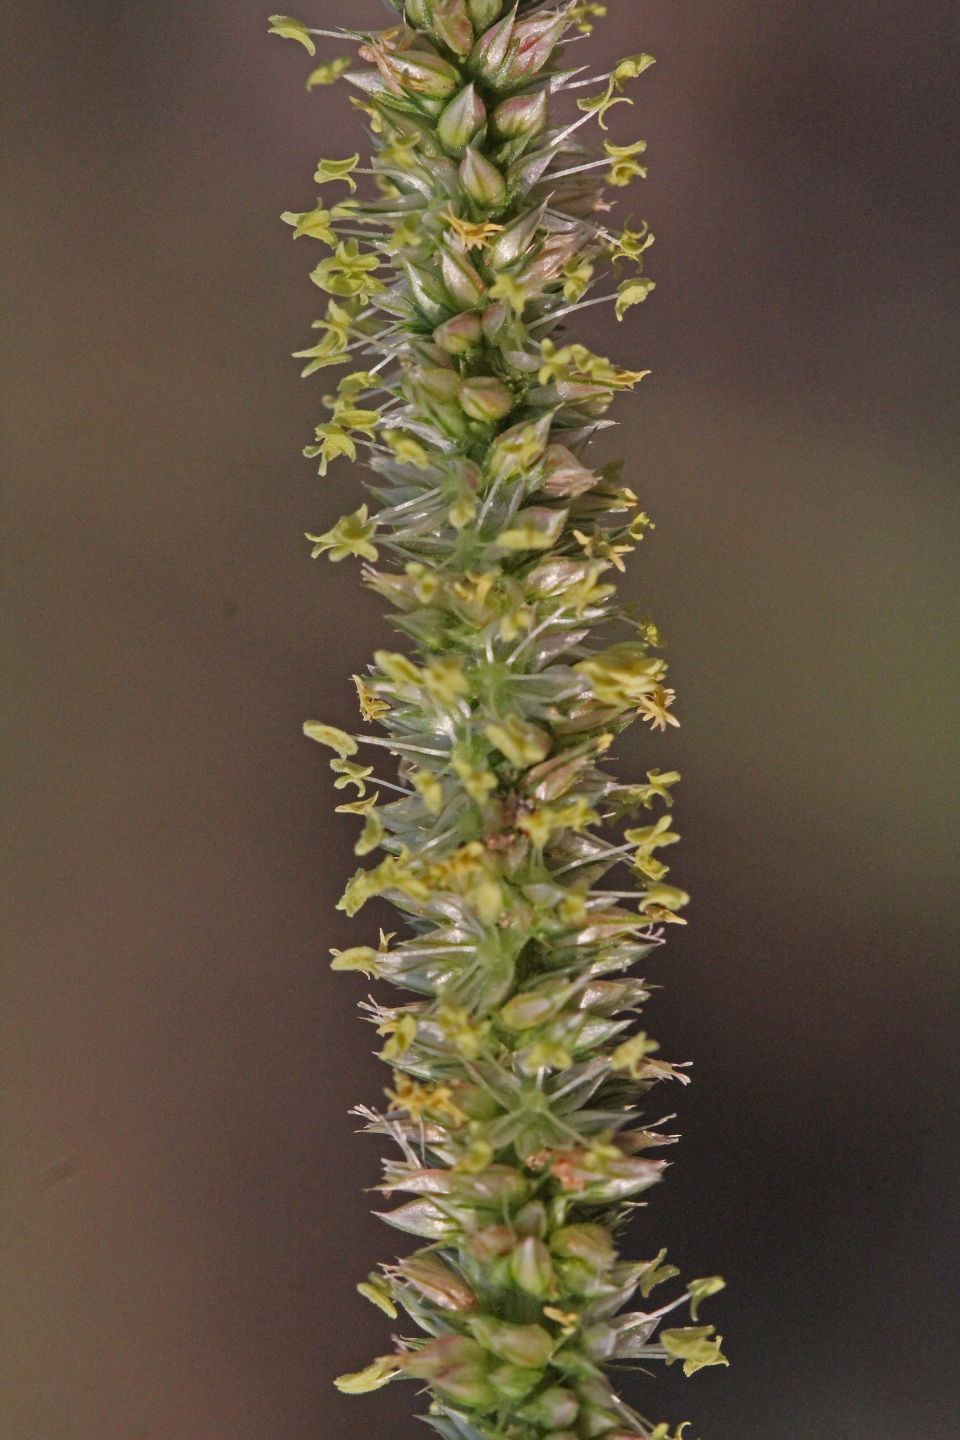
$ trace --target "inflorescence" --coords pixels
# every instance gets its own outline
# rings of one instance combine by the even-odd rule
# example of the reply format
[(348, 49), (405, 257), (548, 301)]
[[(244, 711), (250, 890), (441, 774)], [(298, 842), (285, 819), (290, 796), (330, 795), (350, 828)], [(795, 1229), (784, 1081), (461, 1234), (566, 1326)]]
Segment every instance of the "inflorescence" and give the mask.
[[(346, 78), (367, 121), (372, 155), (319, 161), (317, 185), (346, 185), (349, 196), (282, 219), (329, 250), (310, 276), (329, 299), (302, 374), (350, 365), (308, 450), (324, 475), (334, 458), (365, 452), (371, 500), (312, 540), (314, 556), (361, 558), (364, 583), (389, 601), (413, 654), (379, 649), (366, 677), (354, 676), (363, 723), (386, 733), (352, 734), (312, 721), (306, 735), (334, 749), (335, 788), (357, 794), (336, 808), (364, 822), (355, 853), (384, 857), (353, 875), (338, 906), (351, 916), (381, 895), (402, 910), (412, 938), (334, 952), (333, 969), (359, 971), (418, 995), (409, 1005), (366, 1004), (393, 1073), (385, 1108), (358, 1107), (367, 1130), (395, 1141), (400, 1158), (385, 1160), (382, 1192), (413, 1197), (381, 1217), (424, 1243), (357, 1286), (392, 1319), (401, 1307), (422, 1333), (394, 1335), (394, 1349), (335, 1384), (355, 1395), (410, 1377), (430, 1387), (429, 1423), (447, 1440), (670, 1440), (667, 1424), (647, 1421), (615, 1395), (606, 1371), (680, 1360), (686, 1373), (726, 1362), (712, 1325), (697, 1324), (699, 1302), (723, 1287), (719, 1276), (690, 1281), (678, 1298), (646, 1311), (622, 1308), (680, 1273), (659, 1254), (645, 1262), (619, 1258), (614, 1239), (666, 1163), (646, 1153), (678, 1138), (641, 1119), (640, 1101), (655, 1084), (688, 1079), (634, 1023), (649, 990), (628, 972), (661, 944), (689, 897), (666, 880), (674, 771), (649, 770), (645, 783), (620, 783), (602, 764), (613, 739), (638, 717), (660, 731), (677, 724), (656, 628), (619, 605), (611, 578), (651, 525), (615, 462), (592, 470), (583, 457), (614, 397), (644, 376), (561, 338), (568, 316), (608, 301), (619, 319), (654, 287), (642, 270), (648, 227), (610, 229), (606, 194), (642, 175), (643, 143), (586, 145), (583, 126), (631, 99), (621, 91), (654, 61), (636, 53), (598, 77), (566, 60), (563, 38), (587, 39), (602, 4), (488, 0), (390, 0), (401, 22), (379, 32), (313, 29), (290, 17), (272, 16), (271, 29), (315, 51), (315, 34), (355, 43), (365, 68), (340, 55), (312, 71), (307, 88)], [(400, 757), (396, 780), (381, 780), (355, 758), (362, 743)], [(574, 119), (555, 124), (550, 102), (574, 94)], [(615, 866), (630, 871), (630, 889), (602, 888)], [(675, 1328), (660, 1322), (687, 1303), (694, 1325)], [(644, 808), (650, 823), (614, 829)], [(627, 634), (600, 648), (599, 631)]]

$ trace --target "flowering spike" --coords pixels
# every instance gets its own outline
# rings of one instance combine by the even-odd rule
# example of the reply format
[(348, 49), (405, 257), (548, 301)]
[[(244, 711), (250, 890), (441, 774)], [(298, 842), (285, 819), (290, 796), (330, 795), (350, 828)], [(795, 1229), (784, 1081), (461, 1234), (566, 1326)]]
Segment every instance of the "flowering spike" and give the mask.
[[(550, 96), (563, 90), (558, 47), (568, 28), (587, 36), (606, 8), (589, 0), (388, 0), (403, 24), (358, 37), (361, 67), (348, 73), (373, 134), (373, 157), (320, 161), (316, 183), (346, 182), (349, 198), (282, 216), (294, 231), (329, 247), (310, 277), (326, 296), (319, 343), (298, 352), (307, 373), (346, 367), (307, 451), (325, 471), (340, 456), (369, 468), (368, 500), (310, 539), (314, 556), (361, 560), (363, 583), (389, 601), (406, 648), (378, 648), (366, 674), (354, 676), (363, 733), (309, 720), (304, 733), (336, 753), (330, 763), (362, 864), (337, 905), (350, 917), (381, 896), (411, 920), (408, 938), (383, 935), (332, 953), (332, 966), (409, 992), (401, 1004), (365, 1003), (392, 1076), (382, 1108), (360, 1107), (367, 1130), (399, 1145), (383, 1167), (384, 1221), (413, 1238), (413, 1253), (358, 1281), (359, 1293), (393, 1319), (402, 1308), (423, 1334), (334, 1382), (344, 1395), (364, 1394), (406, 1377), (431, 1389), (430, 1422), (446, 1440), (679, 1440), (683, 1430), (645, 1421), (615, 1395), (606, 1367), (680, 1361), (686, 1373), (727, 1364), (712, 1326), (698, 1323), (698, 1309), (724, 1286), (719, 1276), (696, 1279), (661, 1306), (647, 1297), (679, 1276), (663, 1249), (644, 1262), (619, 1257), (614, 1239), (639, 1195), (659, 1183), (666, 1163), (644, 1152), (676, 1141), (640, 1112), (655, 1087), (690, 1079), (637, 1023), (649, 991), (632, 969), (655, 954), (689, 902), (661, 857), (680, 838), (671, 821), (676, 771), (649, 767), (645, 783), (617, 781), (606, 753), (628, 724), (645, 721), (644, 748), (654, 748), (678, 721), (655, 626), (618, 605), (612, 582), (652, 524), (614, 463), (592, 466), (588, 447), (614, 399), (648, 373), (593, 352), (562, 329), (579, 305), (608, 301), (618, 321), (654, 289), (642, 270), (648, 227), (608, 229), (606, 196), (642, 174), (643, 141), (591, 150), (569, 133), (624, 101), (620, 88), (654, 63), (643, 53), (621, 60), (569, 117), (549, 118)], [(273, 17), (273, 30), (313, 47), (312, 31), (287, 17)], [(314, 69), (309, 84), (327, 85), (346, 67), (342, 57)], [(396, 768), (362, 763), (361, 744), (395, 756)], [(659, 1329), (667, 1314), (689, 1302), (691, 1326)]]

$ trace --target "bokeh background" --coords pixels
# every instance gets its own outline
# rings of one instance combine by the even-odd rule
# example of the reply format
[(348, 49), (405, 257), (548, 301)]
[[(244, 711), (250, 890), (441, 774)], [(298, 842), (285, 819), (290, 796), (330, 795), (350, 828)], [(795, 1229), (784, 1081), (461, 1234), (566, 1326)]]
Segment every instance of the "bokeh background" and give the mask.
[[(359, 504), (362, 474), (340, 462), (324, 482), (298, 454), (321, 415), (322, 376), (301, 383), (289, 352), (311, 342), (313, 242), (292, 243), (278, 212), (312, 206), (316, 157), (353, 153), (359, 131), (345, 85), (306, 94), (307, 53), (266, 34), (267, 7), (247, 0), (42, 0), (28, 9), (4, 2), (5, 909), (3, 1362), (0, 1432), (10, 1440), (409, 1440), (422, 1433), (412, 1386), (350, 1400), (329, 1382), (387, 1348), (387, 1325), (352, 1286), (404, 1242), (369, 1216), (377, 1143), (354, 1137), (349, 1105), (376, 1101), (385, 1078), (354, 1008), (365, 986), (327, 969), (328, 947), (369, 939), (381, 914), (348, 922), (332, 908), (355, 863), (323, 755), (300, 737), (303, 718), (353, 724), (351, 675), (391, 633), (351, 565), (311, 564), (304, 535)], [(626, 581), (666, 632), (682, 730), (629, 737), (617, 749), (624, 774), (656, 764), (683, 770), (673, 876), (694, 894), (690, 925), (649, 974), (661, 986), (648, 1018), (668, 1057), (695, 1060), (693, 1087), (658, 1104), (679, 1111), (684, 1140), (631, 1238), (637, 1255), (664, 1243), (687, 1274), (724, 1272), (730, 1288), (710, 1305), (732, 1368), (632, 1382), (628, 1393), (652, 1418), (691, 1419), (690, 1440), (908, 1440), (959, 1433), (958, 1275), (957, 606), (959, 28), (954, 0), (907, 6), (887, 0), (611, 0), (596, 59), (648, 49), (659, 61), (610, 119), (615, 138), (649, 140), (650, 178), (626, 198), (653, 227), (655, 294), (619, 327), (589, 311), (581, 333), (597, 350), (654, 372), (597, 455), (625, 454), (629, 480), (657, 521)], [(297, 0), (308, 22), (386, 23), (374, 0)]]

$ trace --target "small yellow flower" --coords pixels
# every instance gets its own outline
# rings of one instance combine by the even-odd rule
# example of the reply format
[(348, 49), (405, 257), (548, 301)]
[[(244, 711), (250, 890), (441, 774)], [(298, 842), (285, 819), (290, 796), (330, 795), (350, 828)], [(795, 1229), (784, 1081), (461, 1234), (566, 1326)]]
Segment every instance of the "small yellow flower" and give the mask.
[(525, 288), (504, 271), (490, 288), (488, 294), (491, 299), (504, 299), (518, 317), (522, 314), (528, 297)]
[(360, 765), (345, 759), (330, 761), (330, 767), (342, 777), (334, 782), (334, 789), (343, 789), (352, 784), (357, 787), (358, 795), (364, 796), (366, 792), (365, 780), (372, 774), (373, 767)]
[(391, 707), (387, 702), (381, 699), (367, 686), (362, 678), (356, 674), (352, 677), (357, 689), (362, 719), (368, 723), (375, 722), (391, 712)]
[(490, 1021), (476, 1023), (468, 1010), (464, 1007), (448, 1001), (443, 1003), (439, 1008), (437, 1018), (444, 1035), (465, 1058), (473, 1060), (478, 1058), (482, 1050), (485, 1038), (490, 1028)]
[(542, 1039), (524, 1047), (517, 1054), (518, 1063), (523, 1072), (531, 1076), (536, 1075), (541, 1070), (568, 1070), (573, 1064), (573, 1058), (561, 1043), (547, 1039)]
[(615, 262), (621, 259), (629, 259), (639, 264), (643, 253), (654, 243), (654, 237), (650, 233), (647, 223), (643, 222), (639, 231), (633, 231), (627, 223), (621, 232), (611, 236), (610, 258)]
[(375, 1361), (362, 1372), (344, 1374), (335, 1379), (334, 1384), (343, 1394), (364, 1394), (381, 1388), (401, 1372), (393, 1357), (381, 1357)]
[(380, 267), (380, 258), (376, 255), (360, 253), (358, 240), (352, 239), (345, 242), (339, 242), (333, 256), (321, 261), (310, 274), (310, 279), (321, 289), (332, 295), (344, 297), (355, 297), (364, 304), (371, 296), (385, 291), (386, 286), (369, 273)]
[(644, 53), (626, 57), (618, 63), (613, 72), (612, 80), (619, 88), (627, 79), (636, 78), (655, 63), (655, 56)]
[(454, 1173), (470, 1175), (482, 1174), (489, 1166), (494, 1156), (495, 1152), (491, 1144), (481, 1138), (475, 1138), (452, 1167)]
[(418, 442), (400, 430), (390, 429), (382, 431), (382, 437), (401, 463), (411, 464), (420, 469), (426, 468), (430, 462), (428, 454)]
[(329, 62), (322, 64), (313, 70), (307, 79), (305, 88), (309, 91), (318, 86), (328, 86), (336, 82), (339, 76), (349, 69), (352, 62), (350, 56), (340, 56)]
[(472, 222), (456, 216), (449, 210), (439, 211), (439, 218), (447, 223), (465, 249), (478, 248), (485, 248), (496, 234), (502, 232), (505, 227), (491, 222)]
[(575, 529), (574, 535), (583, 548), (589, 559), (597, 558), (610, 560), (620, 572), (625, 572), (625, 566), (621, 558), (622, 555), (632, 553), (636, 547), (629, 545), (612, 545), (600, 531), (588, 536)]
[(357, 1291), (383, 1311), (392, 1319), (396, 1319), (398, 1313), (381, 1278), (372, 1272), (368, 1281), (359, 1283), (356, 1287)]
[(465, 756), (454, 754), (451, 758), (451, 763), (467, 794), (479, 805), (485, 804), (491, 792), (497, 788), (497, 778), (487, 767), (475, 764)]
[(637, 847), (633, 857), (634, 864), (638, 870), (649, 878), (657, 881), (661, 880), (668, 871), (668, 867), (653, 859), (653, 853), (656, 849), (676, 843), (680, 838), (679, 834), (670, 829), (670, 816), (663, 815), (651, 826), (625, 830), (624, 839)]
[(564, 278), (563, 293), (566, 300), (572, 303), (578, 301), (584, 293), (594, 272), (594, 267), (589, 261), (573, 259), (564, 268), (563, 274)]
[(415, 133), (394, 132), (390, 139), (379, 152), (378, 160), (392, 169), (412, 169), (417, 166), (419, 159), (417, 152), (420, 136)]
[(403, 653), (378, 650), (374, 654), (374, 660), (378, 668), (384, 672), (394, 684), (406, 687), (411, 686), (419, 687), (423, 684), (424, 678), (422, 671)]
[(687, 924), (685, 920), (674, 912), (686, 905), (690, 897), (682, 890), (666, 884), (652, 883), (647, 888), (639, 912), (651, 920), (667, 923)]
[(537, 764), (547, 756), (551, 747), (551, 738), (543, 729), (510, 713), (501, 723), (492, 723), (487, 725), (484, 732), (493, 745), (502, 752), (513, 765), (523, 767)]
[(407, 1052), (415, 1040), (417, 1032), (417, 1020), (413, 1014), (403, 1013), (387, 1021), (378, 1027), (377, 1034), (390, 1036), (379, 1057), (386, 1061), (398, 1059)]
[(679, 729), (680, 721), (667, 711), (675, 697), (675, 691), (657, 684), (649, 694), (640, 697), (639, 706), (645, 720), (650, 723), (652, 729), (658, 728), (665, 730), (667, 723)]
[[(356, 460), (356, 447), (354, 442), (343, 428), (334, 423), (327, 423), (316, 426), (316, 438), (322, 443), (318, 445), (305, 447), (303, 453), (306, 458), (315, 458), (319, 455), (321, 460), (318, 473), (322, 476), (326, 474), (330, 462), (343, 454), (350, 460)], [(323, 551), (318, 549), (314, 554), (313, 559)], [(308, 540), (317, 538), (307, 535)]]
[(375, 807), (379, 798), (379, 791), (362, 799), (342, 804), (334, 808), (336, 813), (344, 813), (355, 814), (367, 817)]
[(333, 249), (338, 239), (330, 224), (331, 218), (330, 212), (324, 209), (320, 200), (313, 211), (300, 213), (284, 212), (280, 217), (284, 222), (294, 226), (294, 240), (304, 234), (322, 241)]
[(659, 1043), (648, 1038), (644, 1031), (619, 1045), (610, 1056), (610, 1066), (612, 1070), (627, 1070), (634, 1079), (640, 1078), (641, 1068), (646, 1056), (657, 1051), (659, 1047)]
[(367, 815), (364, 829), (354, 847), (354, 853), (359, 856), (367, 854), (379, 847), (386, 833), (383, 823), (375, 812), (371, 810)]
[(587, 113), (595, 113), (602, 129), (607, 130), (603, 117), (610, 108), (618, 103), (627, 103), (632, 105), (633, 101), (626, 96), (614, 96), (615, 82), (612, 77), (605, 91), (595, 96), (577, 100), (577, 105), (579, 109)]
[(608, 141), (604, 141), (604, 150), (613, 163), (606, 177), (607, 182), (620, 188), (628, 185), (634, 176), (646, 177), (646, 169), (638, 164), (634, 157), (646, 150), (646, 141), (639, 141), (627, 146), (617, 146)]
[(475, 497), (471, 492), (463, 495), (453, 504), (448, 512), (448, 519), (451, 526), (458, 530), (463, 529), (473, 518), (476, 512), (477, 504)]
[(651, 372), (634, 372), (611, 363), (607, 358), (596, 355), (583, 345), (575, 344), (557, 349), (551, 340), (541, 342), (541, 354), (543, 361), (538, 376), (541, 385), (573, 378), (580, 380), (588, 379), (599, 385), (607, 385), (617, 388), (630, 388)]
[(618, 296), (615, 306), (616, 319), (622, 320), (625, 311), (632, 306), (645, 300), (650, 292), (655, 288), (655, 282), (643, 275), (626, 280), (618, 286)]
[(269, 33), (278, 35), (284, 38), (293, 38), (303, 45), (311, 56), (316, 54), (316, 48), (307, 26), (301, 21), (292, 17), (279, 15), (269, 16)]
[(364, 504), (350, 516), (342, 517), (331, 530), (320, 536), (307, 534), (306, 538), (315, 543), (311, 558), (316, 558), (321, 554), (329, 550), (331, 561), (338, 562), (351, 555), (377, 561), (378, 551), (370, 541), (377, 528), (376, 518), (368, 521), (368, 506)]
[(309, 738), (335, 749), (343, 761), (348, 756), (356, 753), (358, 748), (357, 742), (352, 736), (338, 728), (318, 721), (308, 721), (303, 723), (303, 732)]
[(351, 192), (355, 192), (357, 188), (355, 181), (351, 178), (351, 173), (359, 163), (360, 157), (358, 153), (348, 159), (338, 161), (321, 159), (314, 177), (317, 183), (322, 184), (338, 180), (343, 180), (349, 185)]
[(423, 673), (423, 683), (431, 696), (440, 703), (448, 705), (452, 704), (460, 697), (470, 693), (470, 681), (464, 673), (459, 659), (454, 656), (432, 657), (428, 662)]
[(415, 788), (423, 800), (426, 807), (430, 813), (435, 815), (439, 813), (443, 806), (443, 786), (437, 776), (428, 771), (420, 770), (413, 773), (410, 777)]
[(380, 244), (380, 248), (388, 255), (394, 255), (400, 251), (417, 245), (422, 218), (418, 213), (413, 213), (401, 221), (394, 229)]
[(701, 1368), (716, 1365), (728, 1365), (728, 1361), (720, 1351), (722, 1336), (717, 1335), (716, 1339), (707, 1339), (716, 1331), (713, 1325), (701, 1327), (690, 1327), (660, 1331), (658, 1339), (669, 1355), (668, 1364), (677, 1359), (683, 1359), (684, 1376), (689, 1376)]
[(575, 1312), (565, 1312), (554, 1306), (544, 1306), (543, 1315), (561, 1326), (562, 1335), (568, 1336), (574, 1333), (579, 1320), (579, 1314)]
[(352, 107), (363, 112), (368, 116), (371, 130), (376, 134), (382, 133), (383, 125), (382, 117), (376, 107), (360, 97), (350, 96), (350, 103)]
[(581, 0), (572, 7), (568, 18), (576, 23), (578, 31), (584, 34), (590, 34), (593, 28), (592, 17), (603, 18), (607, 12), (606, 6), (593, 0)]
[(360, 971), (369, 977), (378, 975), (376, 959), (377, 952), (367, 946), (358, 946), (342, 951), (331, 947), (330, 953), (335, 957), (331, 964), (331, 969), (338, 971)]
[(419, 1120), (428, 1113), (446, 1115), (457, 1125), (465, 1123), (468, 1118), (453, 1101), (453, 1090), (443, 1083), (432, 1087), (420, 1084), (411, 1077), (400, 1071), (394, 1071), (395, 1090), (385, 1090), (386, 1095), (397, 1107), (406, 1111), (412, 1119)]
[(655, 692), (667, 667), (661, 658), (648, 655), (644, 645), (633, 642), (622, 642), (575, 664), (574, 668), (587, 676), (595, 697), (606, 704), (625, 708), (638, 705), (643, 698)]

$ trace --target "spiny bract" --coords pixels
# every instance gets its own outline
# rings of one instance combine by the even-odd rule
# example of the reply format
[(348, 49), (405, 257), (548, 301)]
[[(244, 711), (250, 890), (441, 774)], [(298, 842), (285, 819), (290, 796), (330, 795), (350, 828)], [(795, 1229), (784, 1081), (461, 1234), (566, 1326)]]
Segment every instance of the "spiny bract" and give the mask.
[[(667, 1313), (721, 1289), (719, 1276), (691, 1281), (678, 1299), (649, 1311), (622, 1308), (678, 1273), (660, 1254), (644, 1262), (619, 1259), (613, 1238), (666, 1164), (645, 1153), (676, 1138), (642, 1123), (639, 1102), (655, 1083), (688, 1078), (632, 1026), (648, 990), (627, 972), (657, 946), (687, 900), (656, 853), (677, 840), (667, 813), (609, 839), (597, 832), (644, 808), (669, 807), (677, 773), (649, 770), (646, 783), (619, 784), (600, 762), (615, 737), (638, 716), (662, 730), (675, 723), (656, 630), (618, 607), (610, 578), (650, 524), (615, 463), (593, 471), (582, 458), (615, 394), (643, 376), (560, 338), (564, 316), (608, 299), (618, 319), (653, 288), (641, 270), (648, 230), (607, 227), (605, 191), (640, 177), (643, 142), (589, 149), (580, 128), (630, 98), (620, 92), (653, 62), (632, 54), (600, 77), (568, 62), (560, 44), (572, 26), (585, 39), (603, 5), (491, 0), (391, 0), (401, 22), (381, 32), (318, 31), (291, 17), (272, 16), (272, 30), (315, 50), (313, 34), (359, 42), (360, 70), (340, 55), (311, 72), (307, 88), (347, 78), (368, 121), (373, 155), (319, 161), (317, 185), (346, 184), (349, 195), (282, 218), (329, 249), (310, 277), (329, 298), (303, 372), (366, 363), (340, 380), (307, 455), (328, 463), (365, 447), (373, 499), (312, 540), (315, 555), (364, 560), (364, 582), (389, 600), (416, 656), (381, 649), (367, 677), (355, 677), (363, 721), (387, 733), (355, 735), (312, 721), (305, 733), (335, 750), (336, 788), (355, 787), (358, 797), (337, 807), (364, 820), (356, 853), (386, 855), (351, 878), (339, 906), (352, 916), (374, 895), (401, 909), (414, 937), (335, 952), (334, 969), (361, 971), (423, 997), (395, 1008), (367, 1006), (394, 1074), (385, 1111), (359, 1107), (368, 1131), (390, 1137), (402, 1157), (385, 1161), (382, 1191), (413, 1196), (382, 1218), (426, 1243), (357, 1287), (392, 1318), (400, 1305), (426, 1337), (395, 1336), (394, 1350), (335, 1383), (352, 1395), (407, 1377), (428, 1383), (433, 1397), (428, 1420), (446, 1440), (668, 1440), (668, 1425), (646, 1421), (614, 1394), (603, 1367), (680, 1360), (686, 1372), (725, 1362), (711, 1325), (658, 1329)], [(400, 757), (396, 784), (353, 760), (363, 742)], [(576, 92), (575, 119), (553, 124), (550, 100)], [(599, 889), (603, 876), (623, 864), (634, 888)], [(628, 636), (600, 648), (594, 635), (617, 626)], [(611, 271), (607, 294), (583, 299)]]

